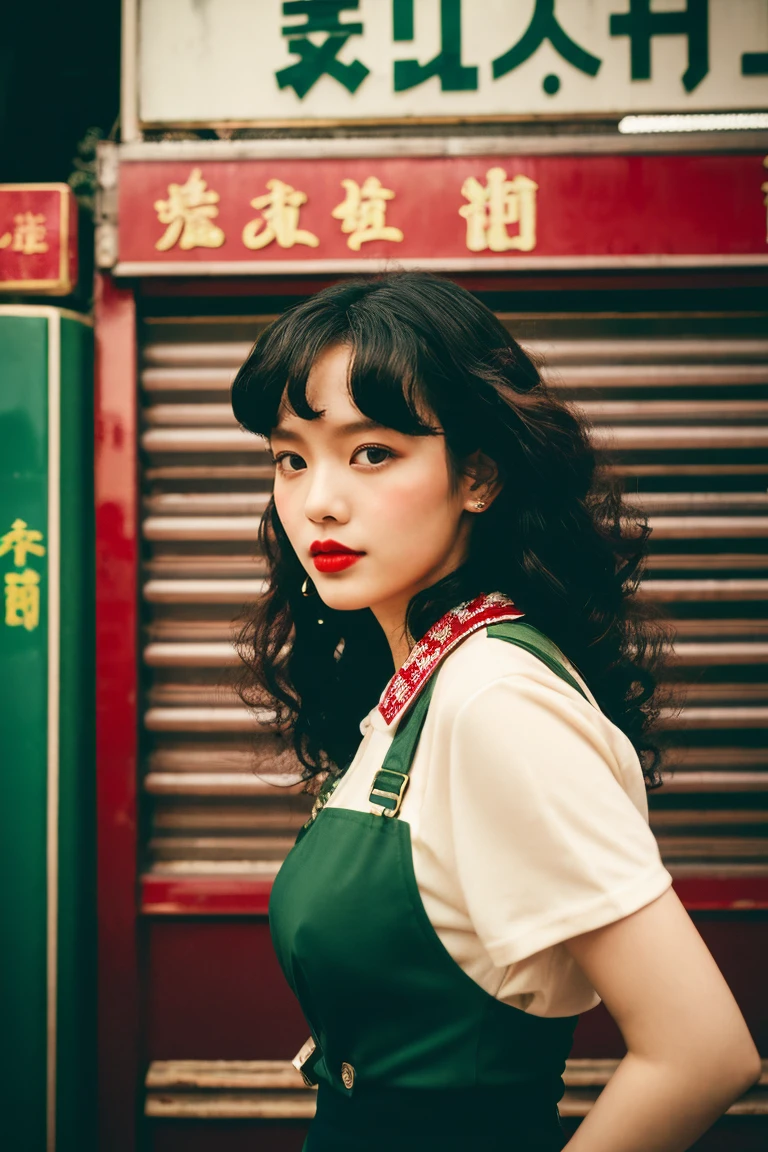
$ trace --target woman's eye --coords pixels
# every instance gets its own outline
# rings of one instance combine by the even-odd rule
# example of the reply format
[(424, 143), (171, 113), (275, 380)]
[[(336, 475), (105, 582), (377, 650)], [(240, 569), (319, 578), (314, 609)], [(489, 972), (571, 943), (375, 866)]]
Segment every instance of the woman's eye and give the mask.
[(373, 466), (381, 464), (395, 455), (392, 451), (384, 447), (372, 445), (358, 449), (352, 458), (355, 460), (360, 457), (359, 462)]
[(306, 467), (306, 462), (299, 454), (285, 452), (274, 457), (274, 461), (279, 471), (286, 472), (286, 473), (299, 471)]
[[(395, 455), (393, 451), (385, 447), (374, 445), (369, 445), (358, 449), (352, 457), (352, 461), (371, 467), (380, 466)], [(276, 454), (273, 459), (278, 471), (284, 474), (292, 474), (308, 468), (305, 459), (295, 452), (284, 452)]]

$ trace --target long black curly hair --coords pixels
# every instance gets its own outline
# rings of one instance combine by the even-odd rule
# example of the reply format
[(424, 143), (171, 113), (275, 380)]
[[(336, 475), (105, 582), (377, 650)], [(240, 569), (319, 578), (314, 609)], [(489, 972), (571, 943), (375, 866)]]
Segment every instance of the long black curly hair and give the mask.
[[(660, 675), (671, 636), (659, 612), (637, 597), (651, 530), (643, 514), (628, 503), (604, 456), (596, 457), (587, 420), (544, 384), (533, 362), (484, 303), (452, 281), (424, 271), (400, 271), (338, 283), (289, 308), (263, 332), (232, 383), (232, 405), (238, 423), (254, 434), (269, 437), (283, 399), (300, 419), (317, 417), (306, 398), (307, 376), (317, 356), (327, 348), (344, 344), (351, 349), (349, 387), (352, 400), (363, 415), (407, 435), (430, 435), (441, 428), (454, 478), (460, 474), (462, 460), (479, 448), (496, 462), (504, 486), (486, 513), (474, 519), (468, 558), (460, 568), (410, 600), (407, 629), (415, 640), (454, 605), (494, 590), (508, 594), (531, 622), (554, 641), (584, 677), (605, 715), (627, 735), (637, 751), (648, 788), (659, 786), (661, 753), (653, 738), (662, 705)], [(370, 610), (336, 612), (323, 605), (319, 625), (317, 598), (305, 599), (300, 590), (306, 573), (287, 537), (271, 500), (262, 519), (259, 542), (268, 566), (268, 589), (251, 611), (237, 644), (243, 667), (237, 689), (248, 706), (274, 708), (280, 729), (290, 732), (305, 777), (344, 771), (360, 742), (359, 720), (374, 706), (394, 670), (389, 645)]]

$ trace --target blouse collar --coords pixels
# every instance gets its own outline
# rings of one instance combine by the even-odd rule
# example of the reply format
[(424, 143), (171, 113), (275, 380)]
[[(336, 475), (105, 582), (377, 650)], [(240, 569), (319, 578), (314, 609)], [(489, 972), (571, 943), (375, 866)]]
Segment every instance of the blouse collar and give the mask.
[(466, 637), (489, 624), (516, 619), (524, 615), (506, 595), (496, 592), (460, 604), (449, 611), (435, 623), (415, 645), (404, 663), (389, 683), (378, 706), (378, 710), (388, 727), (417, 696), (441, 661)]

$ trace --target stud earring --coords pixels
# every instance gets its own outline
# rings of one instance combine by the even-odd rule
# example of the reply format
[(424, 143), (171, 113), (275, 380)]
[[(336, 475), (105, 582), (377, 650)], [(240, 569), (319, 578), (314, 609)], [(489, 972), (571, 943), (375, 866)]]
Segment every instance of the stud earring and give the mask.
[(485, 507), (486, 502), (481, 500), (477, 500), (474, 504), (475, 509), (479, 510)]
[(306, 576), (301, 587), (302, 596), (308, 597), (316, 593), (316, 590), (309, 576)]

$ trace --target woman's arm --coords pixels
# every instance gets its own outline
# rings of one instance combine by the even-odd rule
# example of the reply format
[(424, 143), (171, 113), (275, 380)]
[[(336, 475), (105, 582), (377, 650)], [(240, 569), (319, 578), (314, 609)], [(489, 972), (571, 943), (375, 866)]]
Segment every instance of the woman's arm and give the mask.
[(760, 1058), (734, 997), (683, 905), (671, 888), (653, 902), (621, 920), (564, 942), (621, 1030), (628, 1052), (567, 1147), (567, 1152), (683, 1152), (761, 1076)]

